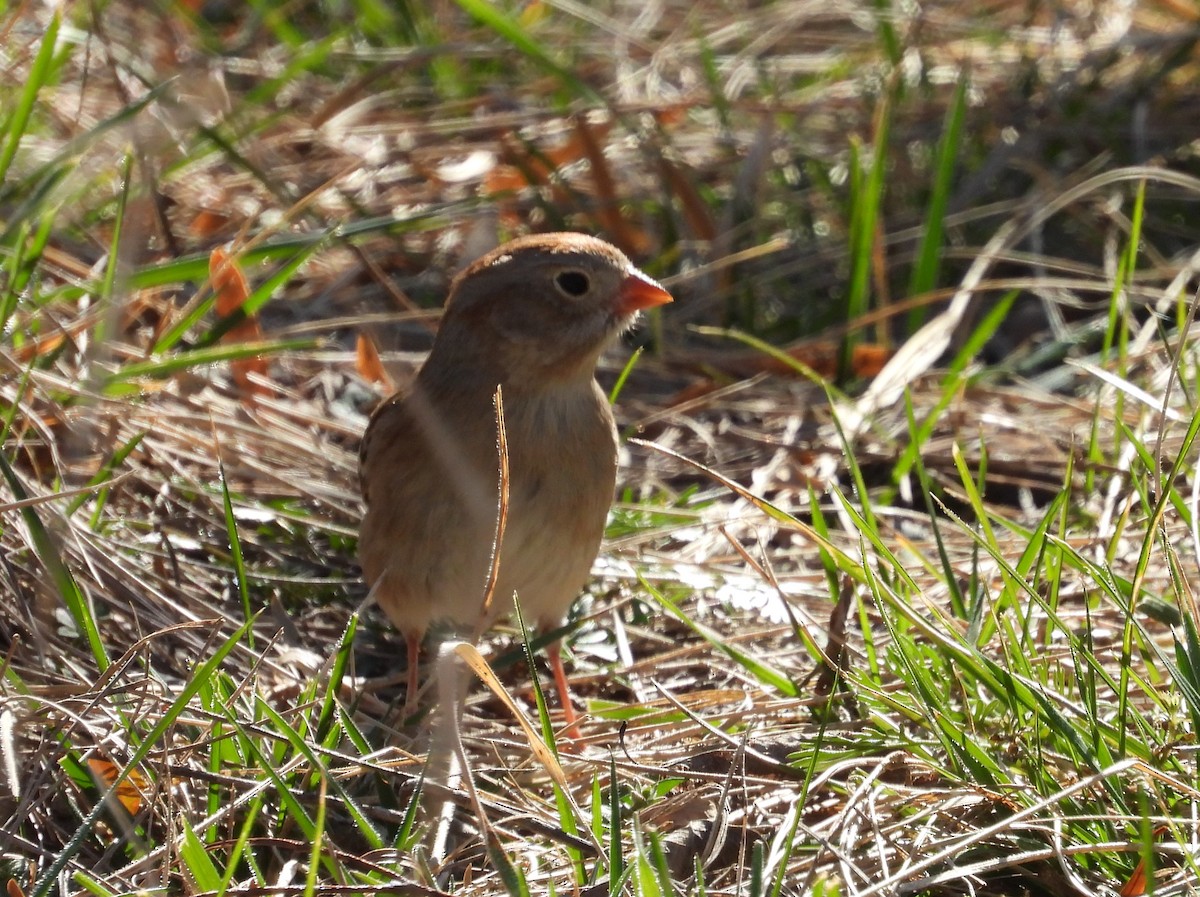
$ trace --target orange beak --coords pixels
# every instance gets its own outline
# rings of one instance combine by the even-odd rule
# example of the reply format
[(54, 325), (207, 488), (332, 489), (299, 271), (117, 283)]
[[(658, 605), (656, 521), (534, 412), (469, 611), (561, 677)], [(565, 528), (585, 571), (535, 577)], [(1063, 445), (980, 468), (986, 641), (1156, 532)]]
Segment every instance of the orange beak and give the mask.
[(672, 297), (661, 285), (637, 269), (633, 267), (619, 288), (617, 300), (617, 312), (622, 315), (630, 315), (640, 310), (673, 302)]

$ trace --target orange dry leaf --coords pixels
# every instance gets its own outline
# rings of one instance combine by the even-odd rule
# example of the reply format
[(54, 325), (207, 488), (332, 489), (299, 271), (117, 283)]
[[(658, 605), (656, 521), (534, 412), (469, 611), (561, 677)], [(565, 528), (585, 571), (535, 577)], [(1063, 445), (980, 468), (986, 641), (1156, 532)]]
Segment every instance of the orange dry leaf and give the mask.
[(689, 106), (684, 103), (678, 103), (671, 105), (662, 105), (650, 110), (657, 124), (665, 129), (669, 129), (685, 121), (688, 113)]
[(62, 331), (52, 333), (23, 345), (13, 351), (14, 360), (24, 363), (32, 359), (55, 351), (60, 348), (66, 337)]
[(851, 368), (855, 377), (868, 378), (876, 376), (882, 369), (891, 356), (891, 351), (882, 345), (876, 344), (864, 344), (853, 347), (851, 358)]
[(486, 195), (518, 190), (528, 186), (545, 186), (551, 182), (555, 173), (564, 167), (588, 157), (586, 141), (598, 141), (604, 138), (612, 128), (611, 122), (590, 125), (586, 138), (577, 129), (564, 144), (532, 153), (526, 144), (511, 134), (506, 135), (502, 142), (504, 158), (510, 163), (496, 166), (485, 176), (483, 188)]
[[(1140, 897), (1147, 892), (1147, 877), (1144, 859), (1139, 861), (1132, 874), (1119, 891), (1120, 897)], [(1169, 831), (1167, 825), (1160, 825), (1153, 830), (1153, 837), (1157, 840)]]
[[(115, 796), (130, 815), (135, 815), (140, 810), (144, 796), (151, 786), (148, 778), (134, 768), (117, 788)], [(117, 765), (109, 761), (94, 758), (87, 761), (93, 778), (102, 789), (107, 790), (117, 778), (121, 771)]]
[(490, 170), (484, 177), (484, 192), (489, 196), (515, 192), (528, 186), (529, 181), (519, 169), (510, 165), (499, 165)]
[(237, 265), (222, 248), (213, 249), (210, 258), (210, 278), (216, 296), (215, 301), (217, 314), (227, 316), (241, 308), (249, 294), (247, 281)]
[[(614, 126), (612, 120), (592, 121), (586, 116), (577, 116), (574, 121), (575, 128), (564, 144), (545, 149), (533, 149), (510, 133), (502, 139), (504, 164), (494, 165), (483, 177), (483, 194), (494, 198), (502, 194), (514, 193), (529, 187), (551, 187), (555, 203), (563, 209), (575, 204), (574, 196), (562, 189), (562, 182), (555, 176), (565, 167), (587, 159), (597, 201), (592, 214), (598, 225), (621, 249), (632, 255), (641, 255), (648, 251), (652, 242), (645, 232), (635, 227), (620, 215), (620, 197), (617, 192), (616, 179), (604, 153), (604, 142)], [(501, 214), (514, 225), (520, 224), (520, 217), (500, 201)]]
[[(799, 343), (784, 349), (787, 354), (824, 377), (829, 378), (836, 376), (838, 371), (839, 344), (832, 341), (816, 340)], [(891, 356), (888, 350), (877, 344), (859, 344), (852, 348), (850, 359), (850, 375), (859, 378), (869, 378), (875, 376)], [(786, 372), (791, 369), (781, 361), (764, 356), (763, 368), (776, 372)]]
[(229, 224), (230, 217), (210, 210), (201, 210), (192, 221), (189, 227), (190, 234), (198, 239), (210, 238)]
[[(241, 309), (249, 295), (248, 284), (236, 262), (224, 250), (217, 248), (210, 254), (210, 278), (215, 294), (215, 304), (218, 315), (226, 317), (237, 312)], [(260, 355), (230, 362), (234, 380), (243, 391), (251, 396), (265, 391), (261, 384), (253, 381), (249, 375), (253, 373), (265, 378), (268, 371), (267, 360)], [(232, 343), (262, 341), (263, 334), (257, 318), (249, 316), (233, 326), (222, 336), (222, 343)]]
[(394, 389), (394, 382), (382, 364), (378, 350), (371, 338), (365, 334), (359, 334), (356, 343), (356, 360), (355, 367), (360, 376), (369, 382), (382, 384), (389, 390)]
[(1140, 897), (1145, 894), (1147, 881), (1144, 860), (1140, 860), (1129, 878), (1119, 891), (1119, 897)]

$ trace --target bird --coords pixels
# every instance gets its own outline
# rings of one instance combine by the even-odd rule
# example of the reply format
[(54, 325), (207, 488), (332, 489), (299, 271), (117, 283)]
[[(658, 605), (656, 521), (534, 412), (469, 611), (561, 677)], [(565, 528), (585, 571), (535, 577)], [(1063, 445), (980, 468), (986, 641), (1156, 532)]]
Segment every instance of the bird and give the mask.
[[(610, 243), (582, 233), (564, 232), (521, 236), (480, 257), (452, 280), (432, 350), (411, 384), (383, 401), (372, 414), (360, 445), (360, 484), (366, 508), (360, 528), (358, 551), (364, 578), (377, 603), (405, 639), (407, 650), (406, 715), (416, 704), (420, 647), (430, 627), (483, 631), (512, 611), (515, 595), (523, 617), (543, 633), (558, 628), (586, 582), (599, 549), (615, 489), (618, 451), (617, 434), (610, 403), (594, 376), (601, 353), (646, 309), (672, 302), (672, 296)], [(578, 737), (577, 718), (571, 700), (557, 640), (545, 649), (570, 737)], [(506, 443), (508, 500), (501, 541), (496, 543), (501, 469), (495, 396), (499, 390)], [(493, 553), (498, 554), (490, 603), (484, 608), (485, 587), (493, 573)]]

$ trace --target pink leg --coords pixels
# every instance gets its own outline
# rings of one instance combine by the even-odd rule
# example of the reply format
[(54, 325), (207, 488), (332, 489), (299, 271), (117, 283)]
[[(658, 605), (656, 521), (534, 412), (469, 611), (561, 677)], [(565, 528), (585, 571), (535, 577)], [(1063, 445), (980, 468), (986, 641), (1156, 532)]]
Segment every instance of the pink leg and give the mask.
[(554, 678), (560, 702), (562, 706), (567, 727), (564, 732), (570, 740), (581, 740), (582, 736), (577, 724), (578, 719), (571, 700), (568, 684), (562, 661), (559, 641), (556, 641), (546, 648), (546, 653)]
[(407, 681), (403, 717), (407, 720), (417, 708), (417, 699), (419, 687), (419, 660), (422, 638), (421, 634), (411, 632), (406, 634), (407, 668)]

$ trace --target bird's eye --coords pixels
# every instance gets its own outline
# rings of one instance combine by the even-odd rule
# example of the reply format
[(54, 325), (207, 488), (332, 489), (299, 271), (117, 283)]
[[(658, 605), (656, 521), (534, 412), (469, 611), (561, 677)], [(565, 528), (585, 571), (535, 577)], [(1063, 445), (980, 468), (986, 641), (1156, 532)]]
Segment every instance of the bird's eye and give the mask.
[(590, 287), (590, 278), (584, 273), (577, 270), (567, 270), (559, 273), (555, 276), (555, 283), (562, 292), (569, 296), (578, 298), (586, 294)]

